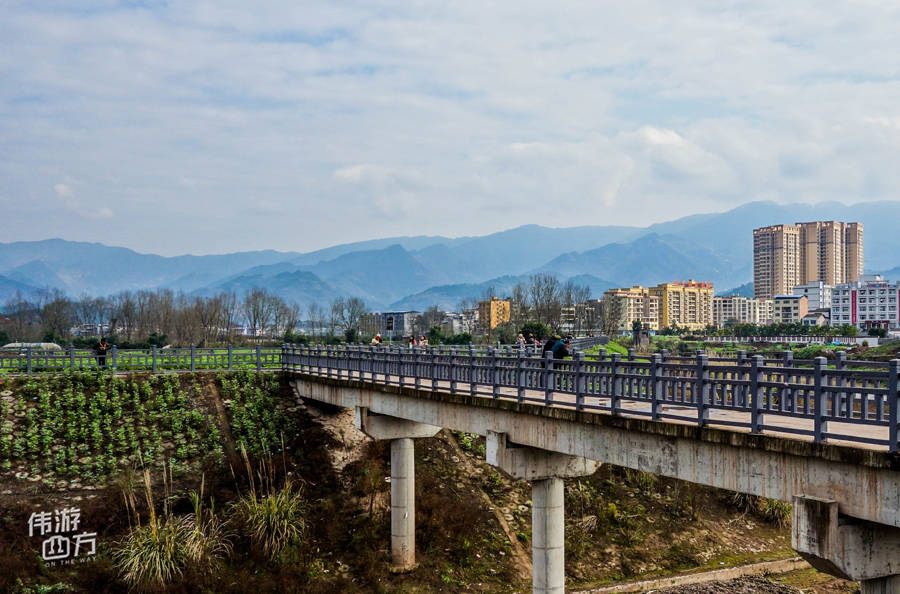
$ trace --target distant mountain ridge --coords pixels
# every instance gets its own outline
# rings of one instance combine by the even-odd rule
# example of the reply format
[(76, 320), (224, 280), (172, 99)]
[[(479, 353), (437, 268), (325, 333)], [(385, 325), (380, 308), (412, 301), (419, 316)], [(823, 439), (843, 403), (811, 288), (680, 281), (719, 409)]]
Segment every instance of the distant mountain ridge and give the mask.
[(895, 239), (895, 222), (900, 219), (900, 200), (846, 205), (832, 202), (813, 205), (751, 202), (722, 213), (698, 214), (647, 227), (593, 226), (562, 228), (528, 225), (477, 237), (450, 238), (439, 236), (396, 237), (341, 244), (307, 253), (262, 251), (217, 255), (164, 257), (96, 243), (72, 242), (58, 239), (0, 244), (0, 304), (16, 293), (56, 287), (73, 296), (110, 294), (125, 290), (168, 288), (202, 296), (224, 290), (242, 292), (254, 287), (265, 288), (305, 307), (316, 301), (322, 305), (338, 296), (361, 296), (371, 308), (422, 309), (433, 304), (452, 309), (464, 298), (479, 296), (491, 286), (500, 294), (538, 271), (589, 285), (595, 298), (610, 286), (651, 285), (666, 281), (694, 279), (711, 281), (718, 287), (737, 287), (743, 291), (752, 274), (752, 228), (808, 220), (844, 220), (864, 223), (866, 270), (886, 270), (900, 276), (900, 250)]

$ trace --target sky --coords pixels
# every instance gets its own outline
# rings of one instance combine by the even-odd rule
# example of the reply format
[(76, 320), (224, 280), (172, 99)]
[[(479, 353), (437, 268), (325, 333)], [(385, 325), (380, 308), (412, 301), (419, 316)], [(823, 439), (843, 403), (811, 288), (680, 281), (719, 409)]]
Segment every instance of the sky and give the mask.
[(752, 200), (857, 202), (895, 198), (900, 176), (900, 2), (751, 1), (512, 2), (407, 2), (85, 1), (0, 1), (0, 242), (51, 238), (97, 241), (165, 255), (219, 253), (258, 249), (305, 251), (345, 242), (400, 235), (478, 235), (531, 223), (558, 227), (594, 224), (645, 225), (693, 213), (723, 211)]

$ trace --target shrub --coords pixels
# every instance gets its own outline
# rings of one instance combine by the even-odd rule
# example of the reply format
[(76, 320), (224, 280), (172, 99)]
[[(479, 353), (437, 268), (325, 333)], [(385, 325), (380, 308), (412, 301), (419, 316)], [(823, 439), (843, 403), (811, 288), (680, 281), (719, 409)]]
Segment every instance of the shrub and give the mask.
[(257, 476), (261, 478), (258, 487), (253, 480), (254, 475), (245, 448), (241, 443), (241, 454), (245, 462), (250, 482), (250, 489), (235, 501), (232, 508), (232, 517), (243, 530), (253, 546), (262, 554), (272, 560), (276, 559), (286, 547), (299, 539), (305, 533), (307, 525), (306, 518), (307, 506), (301, 495), (301, 488), (293, 481), (286, 476), (282, 488), (275, 488), (274, 469), (270, 456), (262, 459)]

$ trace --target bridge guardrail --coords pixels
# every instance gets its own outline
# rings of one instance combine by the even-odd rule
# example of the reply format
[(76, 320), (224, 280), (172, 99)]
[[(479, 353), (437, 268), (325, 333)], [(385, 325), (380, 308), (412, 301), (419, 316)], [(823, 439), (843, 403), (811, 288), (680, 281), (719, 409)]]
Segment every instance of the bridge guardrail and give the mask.
[(752, 433), (776, 433), (809, 436), (818, 444), (833, 440), (863, 443), (898, 451), (898, 381), (900, 377), (900, 359), (876, 365), (871, 362), (839, 360), (832, 368), (823, 356), (808, 362), (779, 360), (773, 363), (759, 356), (713, 361), (703, 352), (688, 360), (651, 355), (648, 359), (607, 353), (602, 348), (598, 355), (576, 354), (573, 359), (559, 360), (504, 348), (479, 350), (351, 346), (329, 347), (285, 345), (282, 356), (283, 370), (339, 379), (351, 379), (515, 400), (585, 410), (694, 423), (700, 427), (715, 425), (748, 430)]
[(45, 351), (32, 348), (9, 350), (0, 349), (0, 371), (11, 373), (21, 373), (107, 370), (112, 371), (192, 371), (210, 369), (253, 369), (260, 371), (282, 369), (282, 347), (268, 348), (257, 347), (241, 348), (230, 347), (216, 348), (203, 348), (195, 347), (160, 349), (117, 349), (114, 345), (103, 357), (90, 350), (72, 348), (56, 351)]

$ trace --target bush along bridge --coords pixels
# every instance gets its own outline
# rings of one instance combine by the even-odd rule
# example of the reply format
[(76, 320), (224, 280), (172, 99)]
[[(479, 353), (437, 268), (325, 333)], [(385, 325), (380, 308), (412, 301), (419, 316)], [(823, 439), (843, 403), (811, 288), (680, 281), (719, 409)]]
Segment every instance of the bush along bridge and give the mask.
[(487, 462), (532, 485), (533, 592), (565, 592), (564, 551), (563, 478), (592, 474), (602, 462), (706, 485), (793, 503), (792, 546), (817, 569), (843, 578), (861, 581), (863, 594), (900, 593), (900, 458), (898, 454), (898, 387), (900, 360), (878, 363), (819, 358), (807, 361), (755, 357), (711, 358), (702, 353), (688, 359), (610, 355), (576, 353), (572, 359), (558, 360), (508, 348), (464, 349), (285, 346), (281, 356), (283, 369), (299, 397), (355, 409), (356, 425), (372, 438), (391, 441), (391, 546), (393, 563), (399, 571), (415, 567), (415, 498), (414, 439), (433, 436), (442, 428), (485, 435)]

